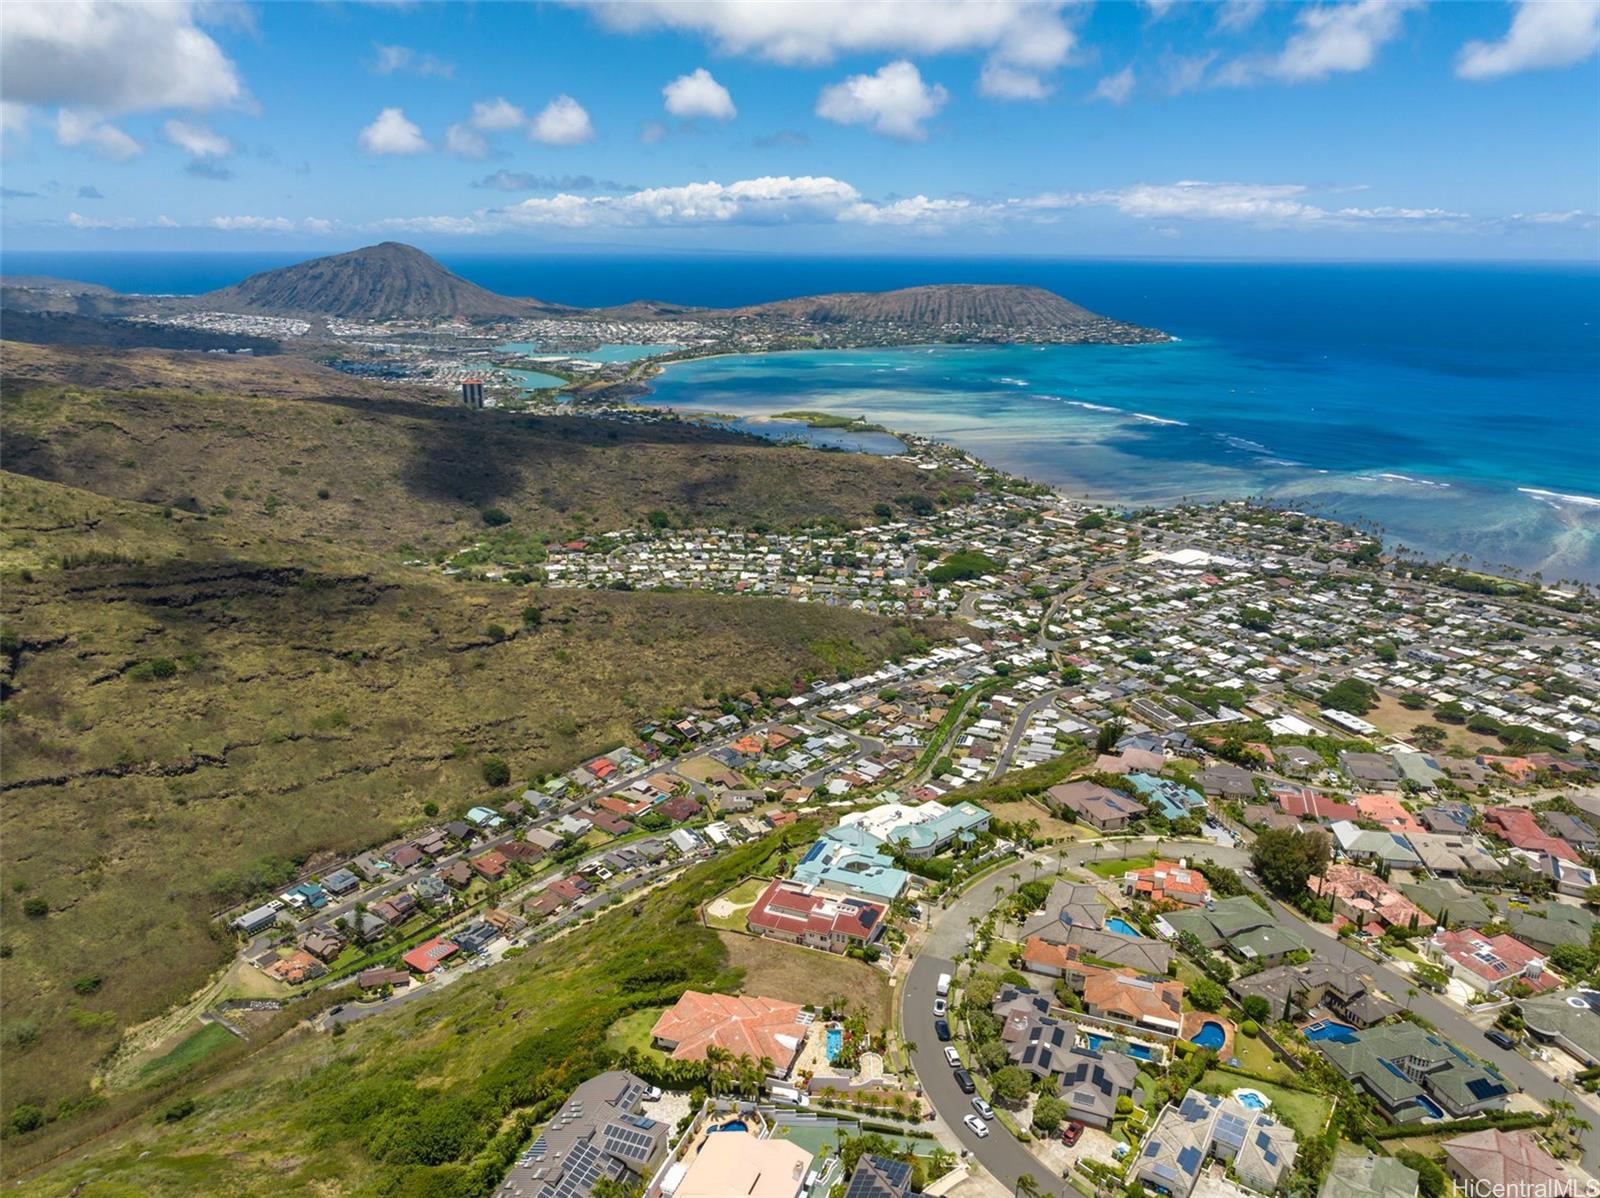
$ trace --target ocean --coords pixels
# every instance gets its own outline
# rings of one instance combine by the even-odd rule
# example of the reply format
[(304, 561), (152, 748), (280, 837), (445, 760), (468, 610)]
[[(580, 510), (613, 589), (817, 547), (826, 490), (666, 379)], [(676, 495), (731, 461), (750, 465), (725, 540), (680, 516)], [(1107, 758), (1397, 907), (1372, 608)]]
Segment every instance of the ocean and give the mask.
[[(718, 307), (827, 291), (889, 288), (935, 282), (1014, 282), (1041, 285), (1106, 315), (1167, 330), (1178, 342), (1140, 347), (957, 347), (794, 353), (713, 359), (674, 365), (655, 383), (655, 403), (755, 417), (798, 408), (844, 413), (958, 443), (997, 465), (1078, 493), (1136, 504), (1254, 495), (1382, 527), (1390, 541), (1437, 556), (1467, 555), (1485, 566), (1541, 573), (1544, 580), (1600, 581), (1600, 270), (1593, 266), (940, 259), (795, 258), (764, 256), (486, 255), (440, 253), (448, 267), (493, 290), (588, 306), (651, 298)], [(307, 255), (18, 253), (0, 255), (5, 273), (55, 274), (134, 291), (195, 293)]]

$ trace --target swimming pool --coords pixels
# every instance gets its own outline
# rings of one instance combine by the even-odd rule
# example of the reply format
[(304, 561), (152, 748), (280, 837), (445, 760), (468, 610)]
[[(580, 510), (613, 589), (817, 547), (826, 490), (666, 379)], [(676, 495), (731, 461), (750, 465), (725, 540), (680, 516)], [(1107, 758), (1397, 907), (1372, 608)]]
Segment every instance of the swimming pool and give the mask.
[(730, 1120), (719, 1125), (708, 1129), (711, 1132), (744, 1132), (748, 1131), (748, 1125), (744, 1120)]
[(1107, 1037), (1086, 1032), (1085, 1038), (1087, 1045), (1092, 1051), (1114, 1051), (1138, 1060), (1147, 1061), (1154, 1061), (1156, 1057), (1154, 1050), (1147, 1045), (1114, 1041)]
[(1203, 1049), (1219, 1050), (1226, 1041), (1226, 1031), (1220, 1023), (1212, 1020), (1206, 1020), (1198, 1031), (1192, 1038), (1192, 1042)]
[(1355, 1043), (1358, 1038), (1354, 1027), (1326, 1019), (1307, 1025), (1303, 1030), (1304, 1035), (1311, 1041), (1329, 1040), (1339, 1043)]
[(1126, 920), (1120, 917), (1111, 917), (1106, 920), (1106, 930), (1122, 935), (1131, 937), (1142, 938), (1142, 934), (1136, 927)]
[(843, 1035), (840, 1027), (830, 1027), (826, 1029), (825, 1048), (827, 1059), (831, 1062), (835, 1060), (842, 1050)]
[(1430, 1117), (1441, 1119), (1445, 1117), (1445, 1112), (1439, 1105), (1426, 1095), (1419, 1095), (1415, 1098), (1417, 1103)]
[(1253, 1110), (1266, 1110), (1269, 1105), (1267, 1098), (1258, 1090), (1242, 1088), (1233, 1091), (1232, 1096), (1244, 1106)]

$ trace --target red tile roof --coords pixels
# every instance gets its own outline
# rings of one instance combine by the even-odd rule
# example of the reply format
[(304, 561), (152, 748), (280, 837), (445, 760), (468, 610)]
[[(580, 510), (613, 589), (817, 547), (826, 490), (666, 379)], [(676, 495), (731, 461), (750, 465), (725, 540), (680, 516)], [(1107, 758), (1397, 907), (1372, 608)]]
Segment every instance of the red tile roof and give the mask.
[(884, 905), (853, 897), (838, 897), (815, 891), (781, 879), (774, 879), (749, 912), (746, 920), (751, 927), (794, 935), (808, 934), (822, 936), (837, 934), (865, 942), (874, 938), (881, 929), (886, 910)]
[(403, 956), (402, 960), (409, 968), (426, 975), (437, 969), (442, 961), (455, 954), (459, 950), (457, 945), (440, 937), (435, 937), (417, 946)]
[(663, 1013), (652, 1028), (652, 1037), (675, 1045), (670, 1054), (677, 1060), (704, 1060), (709, 1046), (720, 1047), (737, 1057), (747, 1055), (756, 1060), (770, 1059), (780, 1071), (787, 1071), (803, 1043), (807, 1029), (799, 1020), (802, 1009), (798, 1004), (764, 997), (711, 994), (686, 990), (675, 1005)]

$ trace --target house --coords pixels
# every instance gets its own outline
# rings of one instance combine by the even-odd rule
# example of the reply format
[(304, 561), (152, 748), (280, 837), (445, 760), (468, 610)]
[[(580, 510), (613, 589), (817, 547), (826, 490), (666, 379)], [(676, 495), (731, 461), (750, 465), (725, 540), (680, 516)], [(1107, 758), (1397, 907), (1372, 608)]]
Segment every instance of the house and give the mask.
[(801, 1022), (802, 1008), (795, 1003), (758, 996), (714, 995), (691, 990), (684, 992), (673, 1006), (662, 1013), (651, 1030), (652, 1043), (674, 1059), (694, 1061), (706, 1059), (708, 1049), (718, 1048), (736, 1058), (747, 1056), (757, 1062), (769, 1061), (771, 1076), (787, 1077), (806, 1039), (809, 1021)]
[(704, 847), (704, 842), (695, 832), (689, 829), (681, 827), (673, 830), (669, 835), (668, 840), (672, 846), (685, 855), (693, 853)]
[(493, 908), (483, 912), (483, 920), (502, 934), (509, 936), (521, 931), (527, 926), (525, 921), (511, 912), (501, 908)]
[(1400, 775), (1392, 759), (1387, 754), (1344, 751), (1337, 754), (1340, 768), (1359, 785), (1376, 789), (1381, 789), (1399, 785)]
[(695, 818), (701, 814), (702, 806), (694, 799), (686, 795), (668, 799), (655, 806), (658, 812), (675, 822), (684, 822)]
[[(1474, 1060), (1437, 1034), (1412, 1023), (1396, 1023), (1312, 1041), (1336, 1070), (1349, 1081), (1362, 1087), (1396, 1123), (1411, 1124), (1428, 1117), (1460, 1118), (1504, 1107), (1513, 1087), (1492, 1065)], [(1404, 1062), (1404, 1071), (1394, 1062)]]
[(1086, 976), (1082, 996), (1085, 1009), (1090, 1016), (1117, 1021), (1162, 1034), (1177, 1036), (1181, 1030), (1183, 985), (1178, 982), (1141, 975), (1131, 970), (1098, 970)]
[(470, 955), (478, 953), (499, 936), (499, 931), (492, 925), (485, 921), (478, 921), (451, 933), (451, 938), (462, 953)]
[(1544, 812), (1540, 818), (1548, 831), (1574, 847), (1581, 853), (1593, 853), (1600, 845), (1593, 827), (1585, 821), (1561, 811), (1552, 810)]
[(370, 912), (392, 927), (403, 923), (413, 915), (418, 908), (417, 900), (409, 893), (399, 892), (374, 904), (369, 908)]
[(387, 856), (392, 865), (398, 870), (407, 870), (422, 860), (425, 854), (413, 845), (401, 845), (390, 851)]
[(811, 846), (791, 871), (791, 878), (800, 884), (857, 894), (870, 900), (888, 903), (900, 897), (910, 886), (911, 874), (895, 866), (892, 858), (881, 851), (883, 842), (862, 828), (841, 826), (832, 829)]
[(1267, 966), (1281, 964), (1290, 953), (1304, 950), (1306, 944), (1296, 931), (1281, 924), (1247, 894), (1209, 902), (1203, 907), (1166, 912), (1157, 917), (1157, 930), (1170, 940), (1187, 932), (1193, 934), (1204, 948), (1224, 950), (1241, 960), (1258, 961)]
[(753, 933), (836, 952), (873, 943), (883, 931), (888, 906), (854, 896), (831, 892), (775, 878), (767, 887), (746, 916), (747, 927)]
[(324, 963), (329, 963), (339, 956), (344, 947), (344, 941), (337, 935), (325, 929), (318, 929), (306, 937), (300, 945), (303, 950)]
[(1397, 751), (1389, 755), (1402, 781), (1413, 783), (1417, 787), (1426, 790), (1433, 790), (1438, 783), (1446, 779), (1447, 774), (1436, 759), (1427, 753), (1411, 751)]
[(1371, 1026), (1400, 1011), (1399, 1005), (1385, 998), (1369, 987), (1366, 979), (1350, 967), (1326, 960), (1316, 959), (1299, 966), (1280, 966), (1237, 978), (1229, 983), (1229, 989), (1241, 1002), (1252, 995), (1267, 999), (1272, 1020), (1291, 1020), (1298, 1013), (1324, 1007), (1341, 1019), (1359, 1027)]
[(1500, 863), (1486, 851), (1478, 837), (1465, 833), (1412, 832), (1405, 838), (1424, 868), (1438, 878), (1452, 878), (1462, 874), (1494, 874), (1500, 871)]
[(968, 840), (989, 826), (991, 813), (973, 803), (963, 802), (947, 806), (933, 799), (912, 807), (896, 802), (882, 804), (867, 811), (847, 814), (840, 819), (840, 826), (860, 828), (883, 844), (895, 846), (909, 858), (930, 858), (960, 840)]
[(473, 878), (473, 871), (471, 867), (466, 861), (458, 859), (438, 872), (437, 876), (440, 881), (455, 889), (464, 889), (470, 885)]
[(560, 847), (564, 842), (564, 837), (545, 828), (531, 828), (526, 833), (524, 837), (525, 842), (541, 852), (547, 853)]
[(1203, 796), (1190, 788), (1172, 780), (1141, 773), (1129, 775), (1128, 781), (1137, 791), (1146, 804), (1147, 809), (1158, 813), (1170, 821), (1177, 821), (1206, 810), (1206, 801)]
[(321, 884), (324, 890), (333, 895), (341, 896), (355, 890), (360, 884), (360, 878), (348, 868), (341, 868), (328, 875), (321, 880)]
[(846, 1187), (844, 1198), (916, 1198), (912, 1191), (913, 1169), (909, 1163), (864, 1152), (860, 1157)]
[(1301, 777), (1308, 776), (1323, 768), (1325, 763), (1321, 755), (1308, 747), (1301, 745), (1277, 746), (1274, 751), (1278, 767), (1284, 772), (1292, 776)]
[(323, 964), (305, 950), (296, 950), (267, 966), (264, 972), (275, 979), (291, 985), (297, 985), (321, 976), (327, 972)]
[(578, 817), (601, 831), (613, 836), (625, 835), (632, 830), (630, 824), (625, 820), (608, 811), (598, 810), (586, 810), (578, 813)]
[(405, 971), (379, 967), (361, 971), (357, 976), (358, 989), (367, 990), (379, 989), (385, 986), (400, 987), (408, 985), (412, 976)]
[(630, 1073), (614, 1069), (584, 1081), (574, 1089), (563, 1106), (522, 1153), (495, 1194), (499, 1198), (586, 1198), (601, 1177), (638, 1185), (651, 1176), (665, 1152), (671, 1131), (668, 1125), (640, 1113), (648, 1083)]
[(1095, 771), (1116, 774), (1125, 774), (1133, 772), (1158, 772), (1166, 766), (1165, 755), (1158, 749), (1136, 747), (1131, 745), (1116, 754), (1100, 754), (1095, 764)]
[(672, 1198), (797, 1198), (806, 1193), (813, 1155), (790, 1140), (779, 1138), (761, 1139), (748, 1132), (727, 1131), (706, 1137), (699, 1149), (672, 1185)]
[(1540, 1198), (1574, 1198), (1585, 1191), (1572, 1173), (1545, 1150), (1530, 1129), (1509, 1132), (1491, 1128), (1446, 1140), (1442, 1145), (1445, 1173), (1455, 1183), (1456, 1191), (1463, 1194), (1536, 1195)]
[(1489, 808), (1484, 814), (1485, 830), (1515, 847), (1535, 854), (1546, 853), (1576, 864), (1581, 862), (1576, 850), (1565, 841), (1544, 831), (1531, 811), (1514, 807)]
[(1347, 863), (1329, 863), (1322, 876), (1308, 879), (1308, 890), (1329, 901), (1338, 920), (1342, 919), (1373, 935), (1379, 935), (1390, 927), (1427, 929), (1433, 926), (1434, 919), (1397, 889), (1373, 875)]
[(1511, 934), (1519, 940), (1536, 948), (1547, 951), (1565, 943), (1586, 947), (1590, 944), (1597, 916), (1584, 909), (1551, 901), (1538, 908), (1513, 908), (1505, 912), (1503, 917), (1510, 927)]
[(1341, 854), (1354, 860), (1375, 860), (1394, 868), (1411, 868), (1420, 864), (1420, 859), (1403, 836), (1386, 830), (1364, 829), (1350, 821), (1337, 821), (1331, 825), (1330, 830)]
[(1287, 814), (1298, 820), (1309, 820), (1326, 822), (1343, 821), (1353, 821), (1359, 817), (1359, 811), (1352, 805), (1332, 800), (1319, 792), (1303, 788), (1288, 792), (1278, 792), (1279, 807)]
[(1093, 884), (1058, 881), (1052, 887), (1043, 911), (1024, 931), (1024, 937), (1039, 936), (1045, 939), (1064, 943), (1065, 929), (1073, 927), (1104, 928), (1106, 906), (1098, 888)]
[[(463, 843), (471, 839), (474, 835), (472, 827), (463, 820), (455, 820), (446, 823), (441, 831), (452, 841)], [(449, 848), (434, 841), (436, 847), (430, 848), (419, 841), (417, 846), (432, 855), (441, 848)], [(438, 833), (433, 833), (429, 835), (436, 838)]]
[(1466, 833), (1470, 828), (1473, 813), (1471, 808), (1461, 803), (1437, 804), (1418, 813), (1418, 818), (1430, 832), (1443, 834)]
[(1440, 878), (1410, 883), (1400, 887), (1403, 893), (1435, 917), (1438, 924), (1452, 926), (1475, 926), (1491, 917), (1491, 912), (1483, 897), (1467, 889), (1457, 881)]
[(1589, 1068), (1600, 1064), (1600, 992), (1580, 988), (1550, 992), (1522, 1000), (1520, 1006), (1528, 1032), (1541, 1043), (1554, 1045)]
[(458, 951), (458, 946), (453, 942), (442, 937), (433, 937), (403, 955), (402, 961), (410, 969), (426, 977), (439, 968), (442, 963)]
[(1144, 812), (1144, 806), (1130, 796), (1093, 782), (1079, 780), (1051, 787), (1046, 793), (1048, 803), (1060, 812), (1067, 813), (1101, 831), (1120, 831), (1126, 829), (1130, 822), (1142, 816)]
[(492, 849), (470, 860), (471, 870), (490, 883), (500, 880), (506, 876), (508, 866), (506, 857), (499, 852)]
[(253, 936), (270, 928), (278, 921), (279, 907), (272, 905), (264, 905), (246, 912), (232, 921), (232, 926), (247, 936)]
[(1190, 1198), (1208, 1157), (1226, 1162), (1243, 1185), (1270, 1195), (1292, 1168), (1298, 1151), (1294, 1132), (1262, 1111), (1245, 1105), (1236, 1097), (1218, 1097), (1191, 1089), (1177, 1105), (1169, 1104), (1159, 1113), (1130, 1172), (1133, 1179), (1172, 1198)]
[(1337, 1153), (1317, 1198), (1417, 1198), (1419, 1187), (1419, 1174), (1394, 1157), (1365, 1150), (1350, 1149)]
[[(1076, 948), (1078, 960), (1090, 958), (1114, 966), (1125, 966), (1147, 974), (1166, 975), (1173, 956), (1172, 946), (1161, 940), (1106, 931), (1087, 924), (1070, 924), (1048, 919), (1023, 932), (1024, 944), (1036, 939), (1045, 944)], [(1051, 959), (1041, 955), (1041, 960)]]
[(1069, 1117), (1100, 1128), (1110, 1127), (1118, 1097), (1131, 1093), (1137, 1078), (1138, 1061), (1119, 1053), (1104, 1054), (1076, 1046), (1077, 1028), (1040, 1012), (1021, 995), (1031, 993), (1008, 987), (1014, 993), (1010, 1002), (1002, 1003), (997, 996), (996, 1011), (1007, 1011), (1001, 1035), (1011, 1061), (1037, 1079), (1054, 1078), (1057, 1090), (1070, 1109)]
[(1540, 856), (1539, 870), (1551, 879), (1558, 893), (1582, 899), (1597, 880), (1596, 870), (1588, 866), (1576, 865), (1547, 853)]
[(1395, 795), (1386, 793), (1357, 795), (1353, 803), (1363, 819), (1378, 824), (1386, 830), (1404, 836), (1423, 830), (1423, 826)]
[(1208, 767), (1198, 772), (1194, 778), (1207, 795), (1214, 795), (1225, 800), (1243, 800), (1256, 797), (1255, 777), (1247, 770), (1235, 764), (1220, 763)]
[(1517, 981), (1522, 980), (1537, 990), (1557, 989), (1562, 985), (1561, 978), (1546, 970), (1544, 955), (1508, 934), (1486, 937), (1473, 929), (1455, 931), (1437, 930), (1426, 946), (1427, 955), (1445, 966), (1453, 975), (1478, 990), (1497, 995)]
[(1125, 893), (1154, 902), (1171, 902), (1189, 906), (1202, 906), (1209, 895), (1209, 883), (1202, 872), (1170, 861), (1158, 861), (1149, 867), (1130, 871), (1122, 876)]

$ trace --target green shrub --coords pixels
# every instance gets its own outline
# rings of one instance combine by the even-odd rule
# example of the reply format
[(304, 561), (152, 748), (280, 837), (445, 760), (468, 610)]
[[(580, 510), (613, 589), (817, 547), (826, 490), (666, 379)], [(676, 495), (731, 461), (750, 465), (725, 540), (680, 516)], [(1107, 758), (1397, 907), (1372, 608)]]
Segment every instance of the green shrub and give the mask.
[(502, 758), (493, 755), (483, 758), (480, 764), (481, 775), (485, 783), (493, 787), (501, 787), (509, 784), (511, 773), (508, 763)]
[(49, 905), (45, 899), (36, 896), (25, 899), (22, 906), (23, 913), (28, 917), (37, 919), (46, 917), (49, 912)]
[(485, 525), (492, 527), (502, 526), (511, 523), (511, 516), (503, 510), (496, 507), (484, 508), (480, 513), (480, 518)]
[(1256, 1037), (1259, 1033), (1260, 1029), (1258, 1024), (1254, 1020), (1246, 1019), (1239, 1024), (1239, 1031), (1247, 1037)]

